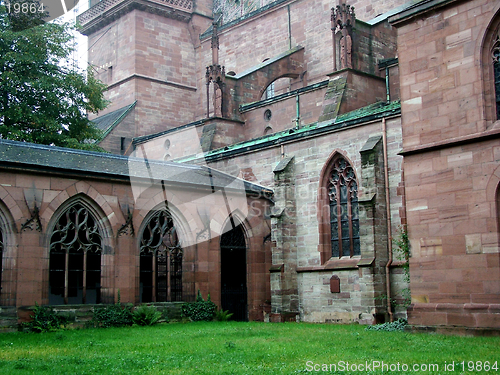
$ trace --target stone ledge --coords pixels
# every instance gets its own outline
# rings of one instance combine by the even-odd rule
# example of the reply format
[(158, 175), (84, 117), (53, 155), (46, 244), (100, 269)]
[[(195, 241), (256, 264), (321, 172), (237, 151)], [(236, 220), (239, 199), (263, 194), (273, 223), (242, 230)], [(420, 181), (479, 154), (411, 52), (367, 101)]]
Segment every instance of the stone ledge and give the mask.
[(317, 272), (335, 270), (342, 270), (357, 269), (361, 267), (369, 267), (373, 265), (375, 258), (352, 258), (348, 259), (331, 259), (327, 261), (324, 265), (320, 266), (301, 267), (297, 267), (296, 271), (297, 273), (308, 272)]

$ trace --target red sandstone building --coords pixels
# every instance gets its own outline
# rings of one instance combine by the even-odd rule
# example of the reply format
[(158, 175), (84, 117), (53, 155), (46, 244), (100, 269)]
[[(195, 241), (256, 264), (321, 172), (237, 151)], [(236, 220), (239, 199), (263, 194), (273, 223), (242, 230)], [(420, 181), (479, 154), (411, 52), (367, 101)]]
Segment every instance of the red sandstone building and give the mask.
[[(407, 315), (412, 326), (421, 327), (498, 330), (500, 326), (500, 260), (499, 255), (500, 111), (500, 3), (490, 0), (444, 0), (334, 3), (323, 0), (279, 0), (272, 2), (102, 0), (79, 17), (83, 33), (89, 37), (89, 61), (108, 88), (109, 108), (93, 121), (105, 132), (101, 145), (116, 156), (5, 142), (0, 144), (2, 182), (0, 216), (3, 248), (0, 302), (5, 317), (36, 303), (79, 307), (116, 301), (119, 290), (122, 303), (192, 301), (198, 289), (242, 320), (375, 323)], [(406, 225), (410, 242), (410, 284), (404, 280), (401, 258), (393, 241)], [(404, 289), (411, 289), (411, 306), (403, 306)]]

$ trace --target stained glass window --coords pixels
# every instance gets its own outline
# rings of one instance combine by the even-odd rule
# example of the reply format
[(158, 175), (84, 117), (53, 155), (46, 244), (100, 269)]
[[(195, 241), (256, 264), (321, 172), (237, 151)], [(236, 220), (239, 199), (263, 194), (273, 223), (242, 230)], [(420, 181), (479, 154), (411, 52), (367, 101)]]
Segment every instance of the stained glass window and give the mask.
[(344, 158), (340, 157), (335, 160), (333, 169), (329, 179), (329, 185), (328, 189), (330, 204), (330, 216), (331, 238), (332, 257), (338, 257), (360, 255), (359, 215), (357, 191), (357, 184), (353, 168), (349, 164)]

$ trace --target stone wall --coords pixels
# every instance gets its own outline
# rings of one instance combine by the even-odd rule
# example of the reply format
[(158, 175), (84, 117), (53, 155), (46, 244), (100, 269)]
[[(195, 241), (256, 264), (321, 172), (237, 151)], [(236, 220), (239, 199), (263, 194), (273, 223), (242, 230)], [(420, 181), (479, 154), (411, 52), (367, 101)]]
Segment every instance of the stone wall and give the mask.
[[(352, 322), (371, 323), (384, 320), (385, 304), (382, 297), (385, 293), (385, 268), (387, 261), (387, 238), (385, 212), (385, 194), (383, 186), (383, 159), (378, 148), (378, 172), (370, 177), (362, 167), (360, 151), (371, 136), (382, 136), (382, 125), (380, 121), (334, 132), (317, 137), (308, 137), (292, 142), (221, 158), (208, 164), (216, 169), (229, 171), (236, 166), (246, 179), (272, 188), (275, 192), (275, 205), (271, 213), (273, 233), (272, 238), (273, 264), (270, 275), (271, 280), (272, 302), (271, 319), (280, 320), (299, 319), (307, 321)], [(370, 224), (373, 237), (365, 243), (361, 253), (375, 258), (374, 262), (362, 267), (351, 265), (335, 269), (335, 265), (324, 267), (319, 250), (318, 193), (321, 170), (334, 152), (340, 152), (351, 161), (358, 177), (360, 200), (375, 193), (378, 198)], [(398, 117), (387, 120), (389, 182), (391, 205), (392, 233), (396, 234), (402, 222), (400, 212), (403, 208), (401, 184), (402, 179), (401, 170), (402, 157), (397, 155), (401, 148), (400, 121)], [(340, 294), (330, 292), (329, 279), (336, 274), (340, 279), (341, 290)], [(400, 276), (390, 277), (396, 293), (407, 286)], [(284, 171), (277, 173), (273, 172), (283, 156), (292, 159)], [(391, 274), (400, 274), (399, 267), (393, 266)]]
[(424, 6), (406, 14), (394, 18), (393, 23), (398, 29), (399, 63), (401, 82), (404, 170), (407, 207), (407, 217), (412, 253), (410, 264), (412, 299), (413, 305), (410, 311), (410, 323), (417, 326), (485, 328), (500, 328), (500, 316), (497, 307), (500, 302), (500, 267), (498, 229), (499, 144), (498, 120), (492, 117), (491, 76), (492, 64), (490, 47), (498, 30), (500, 5), (496, 1), (472, 0), (435, 8), (430, 11)]
[[(82, 176), (81, 168), (88, 168), (88, 163), (74, 170), (40, 172), (1, 169), (0, 176), (2, 183), (0, 190), (0, 225), (4, 245), (2, 264), (0, 304), (0, 321), (5, 320), (7, 326), (12, 312), (7, 307), (22, 309), (35, 304), (46, 305), (50, 303), (49, 278), (50, 247), (55, 225), (67, 207), (76, 202), (84, 206), (95, 218), (98, 224), (102, 247), (100, 289), (101, 303), (115, 303), (120, 292), (122, 303), (140, 303), (140, 257), (139, 246), (145, 226), (151, 214), (158, 209), (164, 209), (166, 200), (183, 248), (182, 279), (182, 297), (184, 301), (194, 300), (198, 289), (206, 296), (210, 292), (214, 303), (221, 304), (220, 266), (220, 235), (231, 219), (245, 227), (246, 263), (248, 270), (248, 317), (252, 320), (263, 320), (263, 306), (270, 297), (269, 281), (266, 274), (271, 264), (270, 243), (263, 240), (270, 233), (265, 221), (268, 199), (262, 195), (253, 196), (246, 192), (243, 181), (230, 179), (232, 186), (212, 192), (210, 188), (196, 187), (189, 184), (173, 185), (130, 178), (126, 175), (121, 179), (107, 169), (101, 173)], [(198, 174), (194, 173), (194, 180), (200, 179), (201, 169)], [(94, 154), (83, 154), (90, 158), (100, 158)], [(122, 159), (127, 167), (127, 159)], [(56, 159), (61, 156), (52, 155)]]

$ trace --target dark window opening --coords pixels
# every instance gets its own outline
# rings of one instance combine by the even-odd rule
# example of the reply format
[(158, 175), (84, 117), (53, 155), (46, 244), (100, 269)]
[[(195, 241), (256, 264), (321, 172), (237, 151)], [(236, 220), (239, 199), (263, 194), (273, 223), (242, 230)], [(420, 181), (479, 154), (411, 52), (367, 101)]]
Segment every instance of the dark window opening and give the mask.
[(101, 263), (102, 239), (95, 219), (85, 207), (78, 203), (67, 209), (59, 219), (52, 233), (50, 244), (49, 273), (49, 304), (96, 304), (101, 302)]
[(163, 210), (157, 212), (151, 217), (142, 234), (140, 249), (140, 302), (157, 302), (178, 301), (182, 301), (182, 260), (183, 254), (171, 216), (167, 211)]
[(125, 142), (126, 138), (125, 137), (121, 137), (120, 140), (120, 150), (123, 151), (125, 150)]
[(222, 234), (220, 243), (221, 251), (221, 301), (222, 309), (233, 313), (232, 319), (238, 321), (244, 321), (248, 320), (247, 313), (247, 296), (246, 247), (245, 238), (242, 226), (240, 225), (235, 228), (223, 234)]
[(328, 189), (330, 202), (330, 216), (331, 238), (332, 257), (338, 257), (360, 255), (359, 215), (358, 199), (357, 194), (357, 185), (353, 168), (349, 164), (345, 159), (340, 157), (334, 163), (334, 167), (329, 179), (329, 185)]

